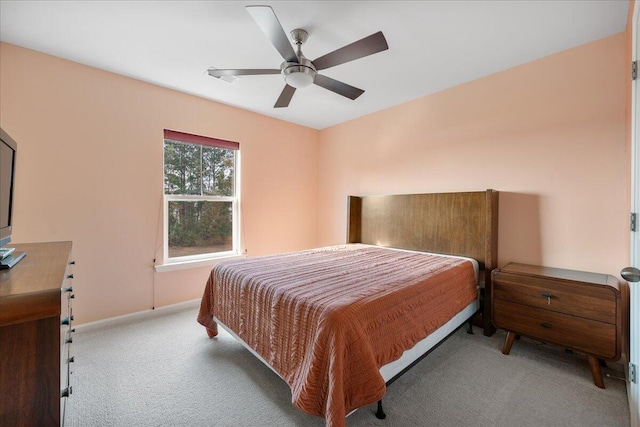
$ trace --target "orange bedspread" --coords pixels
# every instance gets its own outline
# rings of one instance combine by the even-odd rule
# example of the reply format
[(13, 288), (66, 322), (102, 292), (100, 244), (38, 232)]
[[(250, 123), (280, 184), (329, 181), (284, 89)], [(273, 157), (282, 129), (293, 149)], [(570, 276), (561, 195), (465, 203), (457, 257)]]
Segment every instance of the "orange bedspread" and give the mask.
[(213, 316), (232, 330), (271, 365), (290, 386), (294, 405), (309, 414), (325, 417), (327, 426), (345, 426), (345, 416), (354, 409), (380, 400), (386, 391), (385, 382), (379, 372), (381, 366), (399, 358), (402, 353), (445, 323), (477, 297), (474, 269), (471, 262), (459, 259), (353, 244), (223, 262), (214, 267), (206, 284), (198, 319), (212, 338), (218, 332)]

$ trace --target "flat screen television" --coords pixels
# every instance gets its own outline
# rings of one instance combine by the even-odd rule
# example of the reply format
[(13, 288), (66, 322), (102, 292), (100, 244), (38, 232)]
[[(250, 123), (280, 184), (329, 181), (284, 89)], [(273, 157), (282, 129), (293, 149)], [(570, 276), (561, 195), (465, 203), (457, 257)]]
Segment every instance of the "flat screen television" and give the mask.
[(0, 269), (10, 268), (25, 256), (25, 252), (15, 253), (12, 248), (2, 248), (11, 241), (12, 225), (13, 219), (12, 215), (13, 211), (13, 207), (15, 176), (17, 147), (16, 142), (0, 127)]

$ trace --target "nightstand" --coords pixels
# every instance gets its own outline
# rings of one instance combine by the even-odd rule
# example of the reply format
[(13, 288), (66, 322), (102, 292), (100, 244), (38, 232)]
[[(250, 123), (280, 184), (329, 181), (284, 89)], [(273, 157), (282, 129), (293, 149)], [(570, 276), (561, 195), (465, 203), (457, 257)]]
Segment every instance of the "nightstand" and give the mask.
[(626, 311), (621, 292), (621, 285), (615, 277), (609, 275), (514, 263), (511, 263), (492, 272), (492, 282), (491, 303), (492, 321), (495, 326), (508, 332), (502, 352), (508, 356), (517, 334), (522, 335), (586, 354), (595, 385), (604, 388), (599, 359), (617, 361), (621, 356), (623, 321)]

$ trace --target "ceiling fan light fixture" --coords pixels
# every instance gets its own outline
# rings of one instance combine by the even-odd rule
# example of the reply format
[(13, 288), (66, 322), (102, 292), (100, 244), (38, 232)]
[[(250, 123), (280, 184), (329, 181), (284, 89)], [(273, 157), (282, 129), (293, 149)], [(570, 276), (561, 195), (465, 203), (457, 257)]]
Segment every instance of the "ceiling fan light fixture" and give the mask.
[(316, 71), (308, 67), (302, 66), (294, 66), (285, 69), (283, 73), (286, 83), (291, 86), (297, 89), (304, 88), (310, 86), (315, 81)]
[(311, 61), (310, 61), (300, 54), (299, 63), (285, 62), (281, 65), (281, 72), (287, 84), (297, 89), (304, 88), (309, 86), (314, 83), (317, 72)]

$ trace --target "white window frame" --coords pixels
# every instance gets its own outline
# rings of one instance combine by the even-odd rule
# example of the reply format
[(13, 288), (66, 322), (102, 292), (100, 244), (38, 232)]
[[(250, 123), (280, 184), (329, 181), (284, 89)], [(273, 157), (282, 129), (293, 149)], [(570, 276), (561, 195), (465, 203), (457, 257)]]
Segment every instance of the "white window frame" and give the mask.
[[(234, 196), (185, 195), (170, 195), (164, 194), (164, 178), (165, 176), (164, 151), (163, 147), (163, 266), (156, 266), (156, 271), (165, 271), (172, 268), (163, 268), (177, 265), (192, 266), (208, 265), (207, 261), (217, 261), (223, 258), (235, 257), (241, 255), (240, 241), (241, 243), (240, 231), (240, 149), (234, 149)], [(183, 201), (194, 202), (199, 201), (232, 202), (232, 250), (177, 257), (169, 257), (169, 230), (168, 224), (169, 220), (168, 211), (169, 201)], [(176, 139), (176, 141), (187, 144), (199, 145), (197, 143), (193, 143)], [(173, 138), (164, 138), (164, 140)]]

